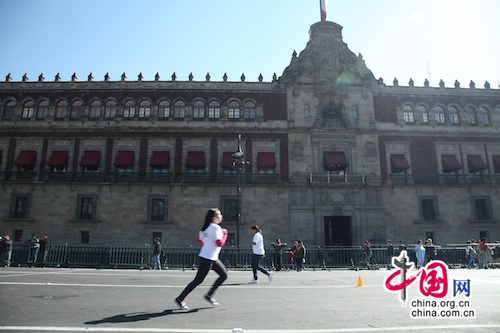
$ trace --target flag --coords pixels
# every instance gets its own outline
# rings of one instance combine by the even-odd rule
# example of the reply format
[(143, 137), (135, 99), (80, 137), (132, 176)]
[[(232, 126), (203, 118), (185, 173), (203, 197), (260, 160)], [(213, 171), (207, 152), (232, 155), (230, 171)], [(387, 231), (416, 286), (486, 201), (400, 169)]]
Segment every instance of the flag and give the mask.
[(320, 0), (320, 7), (321, 21), (326, 21), (326, 17), (327, 17), (326, 13), (326, 9), (328, 5), (328, 0)]

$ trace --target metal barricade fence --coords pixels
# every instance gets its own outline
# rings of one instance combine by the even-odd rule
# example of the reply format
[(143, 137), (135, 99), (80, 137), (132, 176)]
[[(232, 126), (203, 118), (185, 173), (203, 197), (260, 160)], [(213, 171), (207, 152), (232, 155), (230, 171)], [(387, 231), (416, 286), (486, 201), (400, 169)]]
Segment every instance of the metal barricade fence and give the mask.
[[(89, 245), (60, 243), (62, 244), (48, 244), (46, 262), (42, 261), (43, 253), (39, 253), (35, 266), (66, 267), (119, 268), (150, 268), (152, 247), (148, 244), (128, 245)], [(314, 269), (357, 268), (363, 267), (364, 254), (362, 246), (348, 247), (340, 246), (330, 247), (306, 246), (306, 258), (304, 266), (307, 269)], [(161, 258), (163, 268), (197, 269), (200, 245), (187, 247), (164, 247)], [(228, 246), (221, 248), (220, 259), (228, 269), (251, 269), (252, 250), (248, 248), (238, 248)], [(436, 258), (448, 264), (450, 268), (465, 266), (465, 245), (452, 246), (436, 247)], [(371, 263), (374, 268), (386, 267), (391, 265), (387, 253), (387, 247), (383, 245), (374, 245), (372, 249), (372, 258)], [(28, 265), (29, 247), (18, 242), (13, 247), (11, 266), (21, 266)], [(268, 269), (275, 269), (275, 251), (270, 247), (266, 249), (266, 255), (260, 262), (262, 266)], [(285, 249), (281, 255), (282, 269), (294, 269), (294, 263), (289, 263)], [(407, 245), (407, 253), (410, 261), (416, 262), (414, 245)], [(394, 252), (395, 257), (399, 255), (399, 250), (395, 245)]]
[(199, 247), (194, 247), (192, 246), (187, 248), (163, 248), (161, 259), (162, 264), (163, 268), (173, 268), (192, 269), (196, 268), (198, 263), (197, 258), (199, 250)]
[(101, 268), (110, 267), (111, 263), (111, 248), (108, 246), (80, 246), (72, 245), (68, 247), (68, 248), (66, 265), (70, 267), (83, 267), (88, 266), (92, 267)]
[(67, 262), (68, 244), (49, 244), (48, 247), (47, 259), (47, 263), (46, 264), (54, 265), (55, 267), (59, 267), (63, 265)]
[(147, 243), (143, 245), (131, 246), (111, 246), (109, 249), (109, 263), (112, 267), (116, 268), (120, 268), (135, 267), (141, 269), (148, 266), (150, 262), (150, 247)]

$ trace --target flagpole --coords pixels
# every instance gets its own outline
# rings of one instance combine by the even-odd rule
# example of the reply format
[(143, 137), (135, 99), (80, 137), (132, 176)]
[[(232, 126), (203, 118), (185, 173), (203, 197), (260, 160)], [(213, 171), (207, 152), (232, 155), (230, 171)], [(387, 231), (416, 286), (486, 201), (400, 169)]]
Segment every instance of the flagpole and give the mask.
[(320, 6), (320, 20), (322, 21), (326, 21), (326, 20), (327, 12), (326, 14), (327, 6), (327, 0), (319, 0)]
[(320, 16), (320, 21), (324, 20), (323, 19), (322, 8), (322, 0), (319, 0)]

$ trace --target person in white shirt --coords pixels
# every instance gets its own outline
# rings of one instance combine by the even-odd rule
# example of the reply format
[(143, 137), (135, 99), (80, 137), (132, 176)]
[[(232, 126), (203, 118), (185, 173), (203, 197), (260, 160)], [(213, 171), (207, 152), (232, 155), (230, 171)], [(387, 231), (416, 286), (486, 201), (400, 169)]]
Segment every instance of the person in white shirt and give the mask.
[(195, 277), (186, 287), (178, 297), (174, 301), (178, 308), (184, 310), (189, 309), (184, 300), (190, 292), (191, 292), (200, 284), (201, 284), (212, 268), (219, 276), (204, 298), (208, 302), (214, 306), (220, 305), (212, 296), (218, 288), (227, 278), (227, 270), (223, 263), (219, 260), (219, 254), (228, 237), (227, 229), (223, 229), (219, 225), (222, 221), (222, 215), (219, 209), (215, 208), (211, 208), (207, 212), (204, 223), (199, 233), (198, 242), (203, 244), (198, 257), (198, 264), (199, 268)]
[(253, 279), (248, 283), (253, 284), (257, 284), (258, 282), (257, 270), (267, 275), (270, 283), (273, 277), (273, 273), (268, 271), (261, 266), (260, 265), (260, 261), (265, 255), (264, 242), (261, 230), (256, 224), (251, 227), (252, 234), (253, 232), (252, 247), (253, 252), (252, 259), (252, 263)]

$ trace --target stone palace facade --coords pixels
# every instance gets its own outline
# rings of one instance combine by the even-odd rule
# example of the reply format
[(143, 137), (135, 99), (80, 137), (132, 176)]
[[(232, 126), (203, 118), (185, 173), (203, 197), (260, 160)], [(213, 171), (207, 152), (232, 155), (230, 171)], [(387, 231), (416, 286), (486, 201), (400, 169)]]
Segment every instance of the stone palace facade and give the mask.
[[(462, 243), (485, 236), (494, 241), (500, 239), (500, 90), (486, 83), (476, 87), (472, 81), (463, 88), (458, 81), (450, 86), (429, 87), (429, 82), (387, 85), (367, 68), (361, 55), (355, 55), (342, 40), (342, 27), (332, 22), (320, 22), (311, 26), (309, 42), (301, 53), (293, 53), (290, 63), (281, 76), (266, 82), (262, 77), (250, 82), (243, 76), (237, 81), (211, 79), (209, 74), (201, 80), (191, 77), (181, 80), (175, 77), (145, 81), (141, 77), (95, 80), (91, 75), (80, 81), (75, 75), (69, 80), (24, 77), (17, 82), (8, 75), (0, 85), (0, 232), (22, 242), (35, 232), (38, 236), (46, 234), (52, 242), (101, 244), (150, 243), (155, 235), (167, 246), (194, 246), (206, 209), (219, 206), (224, 216), (223, 225), (230, 231), (230, 244), (250, 247), (250, 225), (257, 224), (263, 229), (268, 244), (279, 237), (285, 242), (302, 238), (308, 246), (361, 245), (366, 238), (373, 243), (385, 243), (386, 238), (411, 244), (430, 236), (436, 244)], [(244, 165), (235, 166), (235, 157), (240, 134)]]

